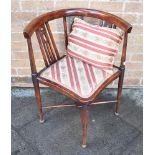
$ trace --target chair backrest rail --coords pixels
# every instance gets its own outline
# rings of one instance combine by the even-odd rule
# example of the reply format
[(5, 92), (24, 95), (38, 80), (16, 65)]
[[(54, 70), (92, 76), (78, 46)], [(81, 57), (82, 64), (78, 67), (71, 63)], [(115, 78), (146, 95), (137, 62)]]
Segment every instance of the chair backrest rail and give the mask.
[(124, 31), (129, 33), (131, 31), (132, 27), (131, 25), (122, 19), (112, 14), (102, 11), (95, 10), (93, 9), (75, 8), (73, 9), (63, 9), (47, 13), (43, 14), (44, 15), (39, 16), (33, 20), (26, 26), (24, 30), (24, 34), (25, 38), (31, 37), (31, 36), (36, 30), (37, 29), (46, 22), (56, 19), (71, 16), (78, 16), (91, 17), (103, 20), (105, 20), (114, 24), (118, 27), (122, 29)]

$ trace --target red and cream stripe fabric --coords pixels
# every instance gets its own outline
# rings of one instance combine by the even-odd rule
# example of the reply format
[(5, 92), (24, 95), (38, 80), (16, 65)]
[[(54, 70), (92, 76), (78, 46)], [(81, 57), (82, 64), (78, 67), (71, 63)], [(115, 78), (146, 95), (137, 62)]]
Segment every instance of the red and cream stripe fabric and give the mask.
[(114, 58), (118, 51), (122, 38), (122, 34), (119, 30), (105, 27), (102, 27), (91, 25), (82, 20), (78, 18), (74, 18), (73, 30), (70, 34), (68, 39), (68, 43), (67, 54), (71, 56), (79, 59), (93, 65), (109, 72), (111, 72), (113, 67), (114, 62)]
[(44, 71), (40, 76), (49, 80), (57, 83), (61, 85), (75, 93), (83, 98), (86, 98), (92, 95), (95, 91), (105, 80), (111, 76), (111, 74), (92, 65), (86, 63), (78, 59), (67, 56), (55, 63)]

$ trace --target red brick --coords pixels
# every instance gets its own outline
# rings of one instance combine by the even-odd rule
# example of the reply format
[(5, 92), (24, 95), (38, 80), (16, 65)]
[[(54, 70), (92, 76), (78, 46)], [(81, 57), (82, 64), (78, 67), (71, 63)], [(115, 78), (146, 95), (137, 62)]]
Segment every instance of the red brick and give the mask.
[(49, 23), (52, 31), (52, 32), (56, 33), (54, 32), (64, 32), (63, 21), (62, 19), (57, 19), (53, 21), (52, 21)]
[(11, 0), (11, 11), (20, 11), (19, 1), (17, 0)]
[(12, 52), (12, 59), (27, 59), (28, 60), (29, 59), (28, 54), (28, 52)]
[(129, 70), (142, 70), (143, 68), (143, 64), (139, 62), (140, 63), (134, 62), (136, 63), (131, 62), (127, 62), (126, 64), (126, 68)]
[(39, 1), (39, 0), (34, 2), (30, 1), (21, 1), (22, 10), (25, 11), (31, 11), (35, 12), (39, 10), (41, 10), (52, 11), (54, 4), (54, 2), (52, 1)]
[(17, 51), (15, 52), (19, 51), (17, 52), (22, 51), (27, 51), (27, 46), (26, 41), (24, 42), (25, 41), (21, 42), (13, 42), (11, 43), (11, 47), (12, 51)]
[(112, 12), (121, 12), (122, 11), (123, 3), (121, 2), (102, 2), (104, 1), (100, 2), (102, 1), (96, 2), (97, 1), (92, 1), (90, 7), (93, 8), (98, 9), (103, 11)]
[(143, 45), (143, 35), (141, 34), (137, 34), (131, 33), (133, 34), (129, 35), (128, 41), (129, 43), (127, 44), (133, 45), (137, 44), (138, 45)]
[(36, 60), (39, 59), (43, 59), (41, 52), (41, 51), (37, 52), (34, 52), (34, 55)]
[(143, 15), (139, 15), (138, 18), (138, 22), (139, 24), (143, 24)]
[(23, 69), (25, 68), (21, 69), (17, 69), (18, 75), (20, 75), (24, 76), (22, 75), (27, 76), (27, 75), (30, 76), (31, 75), (31, 71), (29, 67), (29, 69)]
[(16, 22), (14, 23), (19, 23), (29, 21), (36, 17), (37, 15), (37, 13), (32, 12), (34, 13), (30, 12), (12, 12), (11, 15), (11, 19), (12, 23)]
[(13, 76), (17, 75), (16, 69), (12, 68), (11, 71), (11, 75)]
[(19, 41), (24, 41), (25, 43), (24, 35), (23, 37), (23, 33), (19, 32), (21, 33), (16, 33), (18, 32), (14, 33), (11, 33), (11, 38), (12, 42)]
[(143, 46), (141, 45), (136, 45), (128, 44), (127, 51), (127, 53), (142, 53), (143, 51)]
[(140, 84), (142, 87), (143, 83), (143, 79), (140, 80)]
[(128, 12), (137, 12), (142, 13), (143, 11), (143, 5), (140, 1), (140, 3), (136, 3), (128, 2), (129, 3), (125, 3), (125, 11)]
[(143, 26), (141, 25), (134, 25), (132, 30), (132, 34), (143, 34)]
[(143, 61), (143, 55), (141, 54), (133, 54), (131, 58), (132, 63), (134, 61), (141, 61), (139, 62)]
[(143, 75), (143, 71), (141, 70), (142, 71), (135, 70), (131, 71), (133, 70), (128, 70), (128, 68), (127, 68), (125, 73), (125, 77), (130, 78), (134, 78), (132, 77), (137, 78), (141, 78)]
[(21, 69), (21, 67), (25, 68), (26, 66), (26, 68), (31, 66), (30, 65), (29, 60), (13, 60), (11, 61), (11, 65), (14, 69), (16, 66), (16, 68), (20, 67)]
[(87, 0), (82, 2), (79, 0), (75, 1), (67, 0), (69, 1), (60, 0), (55, 2), (57, 3), (56, 4), (55, 9), (70, 8), (80, 8), (78, 7), (82, 8), (80, 7), (87, 8), (88, 6), (88, 1)]
[(123, 19), (130, 23), (131, 24), (136, 24), (138, 21), (138, 15), (134, 14), (124, 14), (123, 17)]
[(140, 79), (139, 78), (135, 79), (137, 78), (131, 78), (127, 79), (129, 78), (126, 79), (125, 77), (123, 85), (124, 83), (124, 85), (133, 86), (133, 85), (136, 86), (134, 85), (139, 86), (140, 84)]
[(36, 64), (37, 68), (41, 68), (42, 66), (42, 68), (46, 66), (45, 65), (43, 61), (44, 60), (36, 60)]
[(11, 23), (11, 31), (14, 32), (18, 33), (22, 33), (25, 26), (23, 22), (17, 22), (15, 21)]

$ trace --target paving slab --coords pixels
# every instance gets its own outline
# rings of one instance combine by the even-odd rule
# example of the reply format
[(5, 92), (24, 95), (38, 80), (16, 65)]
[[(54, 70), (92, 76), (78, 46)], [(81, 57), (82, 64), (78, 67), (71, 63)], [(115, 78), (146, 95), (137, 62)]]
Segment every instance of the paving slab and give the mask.
[(130, 144), (128, 146), (124, 152), (122, 153), (125, 155), (143, 155), (143, 136), (141, 133), (140, 135), (136, 137), (134, 141)]
[(12, 143), (11, 148), (12, 153), (10, 154), (15, 155), (38, 155), (38, 153), (34, 148), (33, 150), (32, 146), (25, 142), (19, 134), (13, 129), (11, 131), (11, 136), (12, 134), (11, 139), (11, 145)]
[[(95, 106), (91, 106), (89, 109), (90, 112), (88, 132), (88, 146), (86, 149), (82, 149), (80, 146), (82, 135), (79, 111), (77, 108), (56, 109), (45, 111), (45, 116), (46, 120), (44, 124), (40, 124), (38, 120), (37, 113), (37, 109), (34, 94), (33, 88), (13, 88), (12, 91), (12, 155), (19, 154), (28, 154), (33, 155), (37, 154), (44, 155), (109, 155), (142, 155), (142, 134), (143, 130), (142, 128), (143, 124), (142, 95), (142, 89), (123, 89), (123, 95), (121, 99), (121, 110), (120, 115), (116, 117), (114, 114), (114, 104), (108, 104)], [(43, 101), (45, 103), (66, 103), (70, 102), (75, 103), (71, 99), (54, 91), (53, 91), (46, 88), (42, 89)], [(103, 100), (114, 99), (116, 96), (116, 89), (106, 89), (97, 99), (98, 101)]]

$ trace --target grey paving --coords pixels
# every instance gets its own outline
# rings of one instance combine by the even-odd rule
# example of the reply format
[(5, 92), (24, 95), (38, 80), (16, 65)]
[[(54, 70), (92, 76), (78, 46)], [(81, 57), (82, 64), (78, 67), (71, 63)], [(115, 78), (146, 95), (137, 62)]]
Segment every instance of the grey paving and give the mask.
[[(143, 93), (142, 88), (133, 89), (124, 89), (123, 94), (121, 100), (121, 111), (119, 116), (114, 116), (114, 104), (109, 104), (94, 106), (89, 107), (90, 112), (90, 116), (88, 132), (88, 146), (85, 150), (80, 147), (81, 137), (81, 127), (78, 109), (74, 108), (56, 109), (45, 111), (45, 115), (46, 121), (44, 124), (40, 124), (37, 117), (37, 109), (34, 94), (33, 88), (12, 88), (12, 155), (143, 155), (142, 147), (143, 143), (143, 108), (142, 104), (143, 100)], [(66, 103), (70, 102), (74, 103), (72, 100), (56, 92), (46, 88), (42, 89), (43, 102), (46, 106), (46, 103)], [(116, 98), (116, 89), (107, 89), (98, 97), (97, 101), (112, 99)]]

